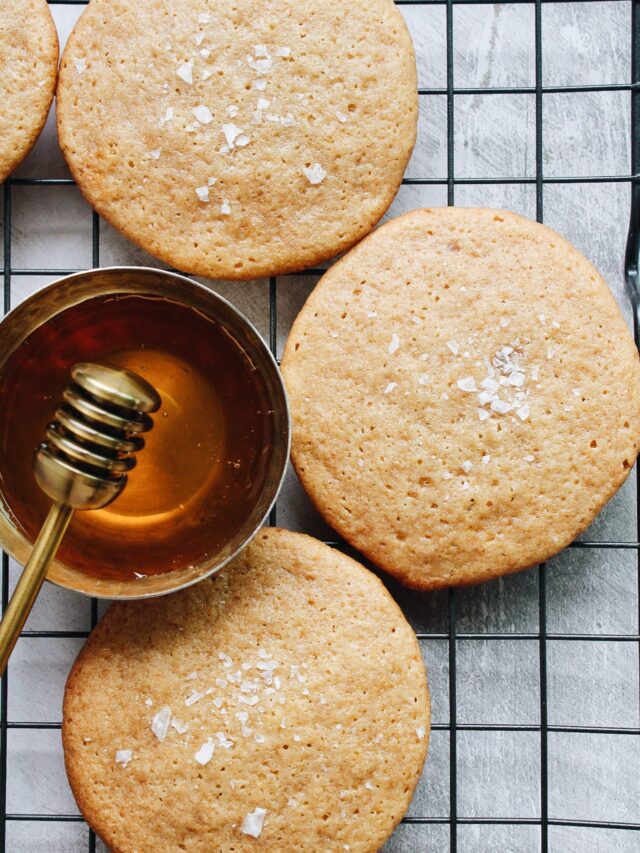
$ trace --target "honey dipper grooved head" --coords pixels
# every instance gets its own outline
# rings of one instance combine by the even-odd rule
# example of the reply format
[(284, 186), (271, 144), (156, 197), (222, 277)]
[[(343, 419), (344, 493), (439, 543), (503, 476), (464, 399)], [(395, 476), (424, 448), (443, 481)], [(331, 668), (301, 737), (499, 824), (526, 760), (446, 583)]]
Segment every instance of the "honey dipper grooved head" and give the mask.
[(97, 509), (105, 506), (115, 499), (127, 483), (127, 472), (136, 465), (135, 453), (145, 446), (140, 434), (151, 429), (154, 423), (148, 414), (157, 411), (161, 403), (159, 395), (149, 383), (134, 372), (90, 363), (79, 363), (71, 371), (71, 383), (64, 389), (62, 402), (55, 412), (55, 419), (47, 426), (45, 442), (35, 452), (34, 471), (38, 484), (53, 501), (66, 504), (76, 509)]

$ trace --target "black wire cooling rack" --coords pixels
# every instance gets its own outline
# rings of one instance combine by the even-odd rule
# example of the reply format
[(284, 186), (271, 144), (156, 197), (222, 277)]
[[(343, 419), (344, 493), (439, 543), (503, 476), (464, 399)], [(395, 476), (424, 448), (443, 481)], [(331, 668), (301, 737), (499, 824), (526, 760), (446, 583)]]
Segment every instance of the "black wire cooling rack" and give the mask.
[[(535, 26), (535, 85), (526, 87), (464, 88), (454, 87), (454, 6), (481, 4), (476, 0), (395, 0), (398, 6), (443, 7), (446, 18), (446, 88), (419, 88), (420, 96), (440, 95), (446, 98), (447, 126), (447, 179), (405, 179), (404, 185), (445, 185), (448, 205), (456, 202), (456, 186), (466, 185), (534, 184), (537, 220), (543, 221), (546, 184), (626, 183), (631, 186), (632, 212), (625, 271), (634, 306), (634, 335), (639, 344), (640, 295), (639, 282), (640, 232), (640, 0), (631, 0), (631, 83), (566, 86), (543, 86), (542, 5), (560, 4), (560, 0), (511, 0), (507, 5), (526, 5), (533, 8)], [(433, 731), (448, 731), (450, 813), (437, 817), (406, 816), (404, 824), (440, 824), (448, 828), (448, 849), (453, 853), (464, 848), (459, 839), (459, 828), (465, 825), (532, 825), (540, 832), (534, 848), (545, 853), (550, 849), (549, 828), (559, 826), (605, 830), (625, 830), (634, 834), (640, 850), (640, 822), (630, 823), (555, 818), (549, 814), (549, 733), (640, 736), (640, 727), (604, 727), (553, 725), (548, 721), (548, 641), (633, 643), (640, 647), (640, 612), (634, 634), (553, 633), (547, 630), (547, 581), (544, 564), (537, 569), (539, 630), (530, 632), (472, 633), (457, 630), (459, 593), (452, 589), (442, 601), (446, 601), (448, 629), (438, 633), (418, 633), (420, 641), (445, 641), (448, 646), (449, 723), (433, 724)], [(631, 156), (629, 175), (545, 177), (543, 154), (543, 98), (545, 94), (600, 92), (629, 92), (631, 104)], [(495, 817), (458, 814), (458, 735), (466, 731), (533, 732), (539, 736), (540, 752), (539, 802), (536, 817)], [(539, 725), (465, 724), (457, 722), (457, 682), (456, 654), (460, 641), (535, 641), (539, 652)], [(454, 118), (457, 95), (503, 95), (526, 94), (535, 96), (535, 173), (534, 177), (455, 178)], [(83, 822), (76, 814), (20, 814), (7, 812), (7, 750), (9, 729), (60, 729), (60, 722), (25, 722), (7, 719), (10, 676), (3, 676), (0, 691), (0, 848), (7, 851), (7, 823), (15, 821), (44, 822)], [(4, 310), (9, 311), (12, 277), (39, 276), (55, 277), (73, 273), (76, 269), (17, 268), (12, 265), (12, 189), (16, 186), (42, 186), (73, 185), (71, 179), (9, 178), (3, 186)], [(636, 522), (635, 541), (575, 541), (571, 548), (631, 551), (636, 555), (638, 590), (640, 586), (640, 511)], [(274, 354), (277, 346), (277, 280), (269, 279), (269, 343)], [(25, 630), (22, 636), (41, 640), (86, 637), (87, 631)], [(93, 213), (92, 238), (92, 265), (100, 266), (100, 219)], [(6, 607), (9, 594), (9, 559), (2, 555), (2, 608)], [(88, 0), (48, 0), (51, 5), (82, 6)], [(96, 851), (96, 836), (87, 829), (87, 850)], [(91, 627), (98, 619), (98, 603), (91, 601)], [(572, 6), (584, 6), (601, 0), (578, 0)], [(306, 270), (304, 276), (320, 275), (323, 270)], [(636, 506), (640, 508), (640, 489), (636, 488)], [(330, 545), (345, 549), (345, 544), (334, 540)], [(410, 850), (425, 851), (421, 842)], [(270, 519), (275, 524), (277, 508)]]

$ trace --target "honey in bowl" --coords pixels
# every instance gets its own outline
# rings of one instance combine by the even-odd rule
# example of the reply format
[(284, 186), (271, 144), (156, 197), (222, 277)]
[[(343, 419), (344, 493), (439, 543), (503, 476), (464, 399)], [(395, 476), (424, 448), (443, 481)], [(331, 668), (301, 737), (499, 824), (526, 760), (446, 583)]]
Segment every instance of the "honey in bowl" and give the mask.
[(164, 297), (131, 293), (96, 297), (66, 309), (33, 331), (7, 360), (0, 371), (0, 492), (15, 524), (34, 542), (49, 508), (49, 501), (36, 484), (32, 463), (35, 448), (39, 445), (76, 362), (87, 361), (127, 368), (141, 375), (155, 387), (163, 401), (151, 432), (145, 435), (145, 446), (122, 494), (103, 510), (76, 512), (58, 553), (61, 562), (95, 578), (128, 580), (176, 571), (204, 561), (234, 538), (252, 511), (265, 484), (275, 426), (264, 378), (241, 345), (224, 326), (196, 309)]

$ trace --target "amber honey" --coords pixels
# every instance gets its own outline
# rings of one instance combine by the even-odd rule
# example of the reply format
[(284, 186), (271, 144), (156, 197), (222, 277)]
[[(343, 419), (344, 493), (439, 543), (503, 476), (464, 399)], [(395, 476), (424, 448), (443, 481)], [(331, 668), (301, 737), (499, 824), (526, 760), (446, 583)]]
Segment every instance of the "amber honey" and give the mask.
[(82, 360), (131, 369), (150, 381), (162, 397), (162, 408), (153, 416), (154, 424), (123, 493), (110, 505), (100, 510), (76, 512), (58, 554), (63, 563), (96, 578), (125, 579), (161, 574), (200, 564), (226, 545), (242, 527), (263, 490), (275, 426), (264, 379), (238, 341), (221, 324), (192, 308), (166, 298), (135, 294), (99, 296), (65, 310), (30, 334), (0, 370), (0, 494), (16, 525), (34, 541), (50, 505), (35, 482), (32, 466), (33, 454), (69, 380), (71, 366)]

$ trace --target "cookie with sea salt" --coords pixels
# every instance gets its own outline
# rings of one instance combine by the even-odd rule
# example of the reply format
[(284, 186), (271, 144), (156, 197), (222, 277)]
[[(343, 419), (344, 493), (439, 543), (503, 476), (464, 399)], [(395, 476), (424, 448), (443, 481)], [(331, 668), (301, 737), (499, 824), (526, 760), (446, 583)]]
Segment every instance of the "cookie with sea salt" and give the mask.
[(296, 270), (316, 264), (351, 246), (369, 231), (387, 209), (397, 190), (416, 139), (417, 91), (415, 60), (409, 32), (393, 0), (289, 0), (195, 0), (189, 3), (172, 0), (92, 0), (71, 34), (61, 65), (57, 107), (60, 144), (81, 191), (100, 214), (125, 235), (168, 264), (201, 276), (244, 279)]
[(559, 551), (589, 524), (630, 473), (638, 452), (640, 436), (640, 366), (632, 337), (608, 287), (596, 270), (572, 245), (550, 229), (509, 212), (478, 209), (446, 208), (414, 211), (381, 227), (326, 273), (298, 316), (287, 343), (282, 365), (293, 415), (293, 461), (304, 486), (327, 521), (371, 560), (410, 586), (427, 589), (481, 581), (532, 566)]
[(2, 70), (0, 77), (0, 181), (4, 180), (19, 164), (30, 151), (45, 123), (55, 90), (58, 58), (58, 41), (56, 31), (46, 0), (5, 0), (0, 6), (0, 66)]
[(307, 536), (268, 527), (225, 571), (182, 592), (150, 601), (113, 604), (91, 635), (72, 669), (65, 692), (62, 733), (68, 777), (83, 815), (112, 851), (170, 853), (177, 851), (235, 851), (372, 853), (382, 845), (406, 811), (426, 756), (429, 728), (429, 704), (424, 667), (415, 635), (378, 579), (350, 558)]

